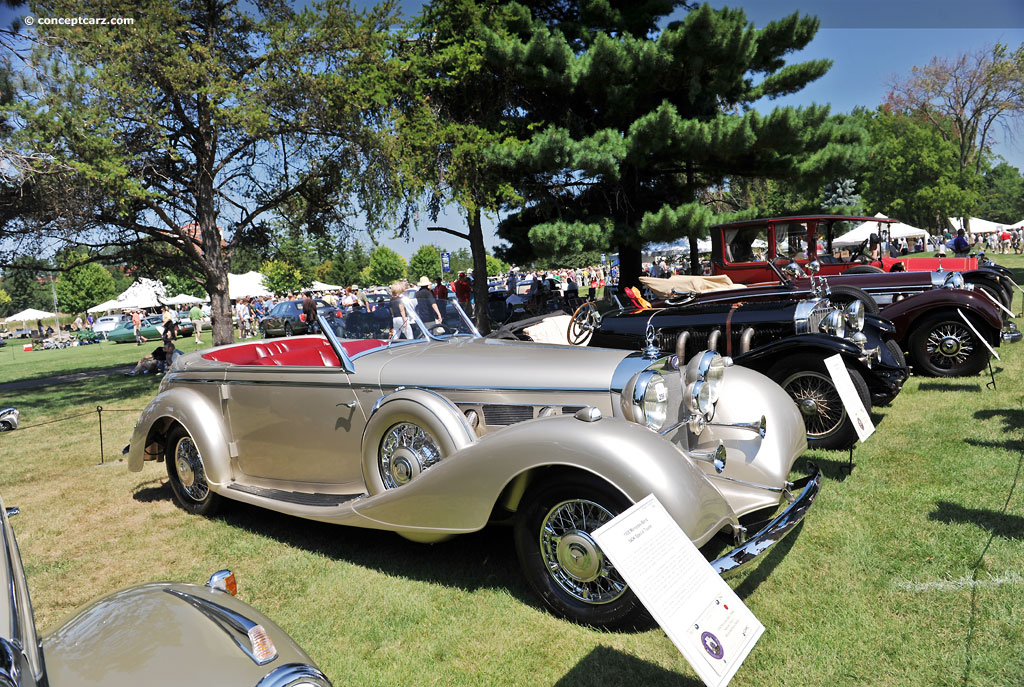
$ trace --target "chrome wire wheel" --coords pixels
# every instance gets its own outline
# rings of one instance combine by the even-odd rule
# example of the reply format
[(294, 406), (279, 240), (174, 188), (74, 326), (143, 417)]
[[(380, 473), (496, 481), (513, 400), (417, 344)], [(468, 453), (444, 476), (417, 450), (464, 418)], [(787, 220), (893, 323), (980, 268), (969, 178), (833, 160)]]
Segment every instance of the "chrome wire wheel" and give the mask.
[(190, 436), (184, 436), (177, 442), (174, 454), (175, 468), (182, 490), (187, 497), (198, 503), (203, 502), (209, 494), (209, 490), (202, 458), (194, 442)]
[(800, 410), (804, 420), (807, 433), (809, 439), (822, 439), (832, 436), (841, 429), (847, 416), (846, 410), (830, 376), (820, 372), (807, 370), (793, 374), (782, 381), (780, 385), (793, 399)]
[(540, 532), (540, 551), (547, 570), (558, 586), (573, 598), (588, 604), (607, 604), (621, 597), (627, 590), (627, 584), (605, 556), (590, 534), (614, 517), (611, 512), (596, 502), (583, 499), (561, 501), (549, 510), (542, 522)]
[(436, 438), (417, 424), (410, 422), (400, 422), (388, 429), (381, 440), (378, 460), (381, 478), (386, 489), (393, 489), (408, 483), (425, 469), (440, 461), (442, 453)]
[(967, 327), (954, 322), (946, 322), (942, 323), (929, 332), (925, 344), (925, 350), (929, 360), (935, 367), (946, 370), (954, 369), (965, 364), (974, 351), (975, 345), (974, 337)]

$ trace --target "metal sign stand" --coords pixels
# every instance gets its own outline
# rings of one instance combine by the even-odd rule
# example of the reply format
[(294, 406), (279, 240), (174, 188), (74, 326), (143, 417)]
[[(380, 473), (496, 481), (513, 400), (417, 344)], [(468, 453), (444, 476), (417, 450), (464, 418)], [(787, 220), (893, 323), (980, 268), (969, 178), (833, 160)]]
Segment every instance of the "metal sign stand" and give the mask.
[(996, 380), (994, 374), (994, 370), (991, 363), (991, 357), (988, 362), (988, 367), (990, 375), (990, 381), (986, 383), (986, 388), (993, 390), (996, 390)]
[(855, 444), (849, 447), (848, 465), (844, 466), (840, 465), (840, 470), (841, 472), (845, 470), (848, 475), (852, 475), (852, 471), (854, 467), (853, 456), (854, 452)]

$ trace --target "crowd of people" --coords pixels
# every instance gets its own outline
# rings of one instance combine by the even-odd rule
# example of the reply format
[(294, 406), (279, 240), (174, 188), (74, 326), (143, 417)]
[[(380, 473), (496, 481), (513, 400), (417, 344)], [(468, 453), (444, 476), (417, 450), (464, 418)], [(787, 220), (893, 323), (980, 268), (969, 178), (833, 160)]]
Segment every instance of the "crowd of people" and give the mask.
[(971, 251), (987, 250), (994, 253), (1008, 254), (1012, 253), (1017, 254), (1024, 252), (1024, 228), (1009, 228), (986, 233), (967, 234), (963, 228), (957, 230), (955, 235), (948, 231), (943, 234), (942, 244), (946, 249), (951, 250), (958, 256), (967, 256)]

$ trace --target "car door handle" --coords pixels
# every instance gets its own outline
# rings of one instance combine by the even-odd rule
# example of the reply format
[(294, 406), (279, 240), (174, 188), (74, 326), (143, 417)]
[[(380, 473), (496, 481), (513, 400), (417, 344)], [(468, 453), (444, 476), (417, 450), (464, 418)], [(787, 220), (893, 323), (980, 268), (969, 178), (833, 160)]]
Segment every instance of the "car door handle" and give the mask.
[(350, 409), (355, 407), (357, 404), (356, 400), (351, 402), (345, 403), (340, 403), (336, 405), (338, 406), (343, 406)]

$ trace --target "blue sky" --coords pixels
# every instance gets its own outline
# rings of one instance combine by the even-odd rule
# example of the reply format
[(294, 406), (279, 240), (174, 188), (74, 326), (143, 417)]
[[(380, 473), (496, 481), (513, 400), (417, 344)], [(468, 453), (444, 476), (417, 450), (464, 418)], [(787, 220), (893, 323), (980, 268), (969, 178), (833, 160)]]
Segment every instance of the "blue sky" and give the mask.
[[(1024, 42), (1024, 0), (831, 0), (749, 0), (742, 2), (710, 1), (713, 6), (742, 6), (756, 26), (797, 11), (818, 15), (823, 27), (806, 49), (791, 56), (792, 61), (825, 58), (833, 60), (834, 66), (825, 76), (796, 94), (763, 104), (764, 109), (787, 105), (830, 104), (834, 112), (848, 112), (856, 106), (875, 107), (884, 101), (890, 80), (895, 76), (906, 76), (913, 66), (925, 65), (935, 56), (951, 58), (965, 52), (980, 50), (1001, 42), (1015, 48)], [(408, 258), (422, 243), (436, 243), (455, 249), (465, 243), (453, 236), (421, 230), (414, 233), (411, 241), (397, 240), (383, 241)], [(1024, 126), (1015, 132), (998, 131), (995, 151), (1018, 169), (1024, 169), (1024, 131)], [(434, 222), (423, 216), (421, 225), (441, 225), (465, 231), (465, 220), (452, 210)], [(423, 4), (418, 0), (401, 0), (403, 11), (411, 17)], [(3, 7), (0, 11), (0, 22), (8, 23), (18, 12)], [(484, 223), (488, 247), (494, 243), (493, 223), (488, 221)], [(355, 0), (356, 7), (372, 4), (363, 0)]]

